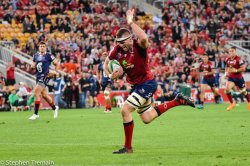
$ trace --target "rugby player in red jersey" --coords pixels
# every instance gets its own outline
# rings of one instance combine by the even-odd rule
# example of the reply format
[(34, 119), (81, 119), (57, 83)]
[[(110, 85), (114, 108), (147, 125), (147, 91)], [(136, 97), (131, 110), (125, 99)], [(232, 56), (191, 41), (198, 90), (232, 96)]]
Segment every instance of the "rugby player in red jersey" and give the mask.
[(216, 83), (216, 79), (214, 75), (216, 71), (215, 70), (213, 63), (210, 61), (209, 60), (207, 55), (203, 55), (203, 62), (200, 63), (199, 70), (202, 74), (203, 77), (201, 85), (200, 104), (197, 108), (199, 109), (203, 109), (205, 107), (203, 106), (204, 102), (205, 91), (207, 88), (207, 86), (211, 86), (210, 87), (213, 92), (216, 104), (217, 102), (218, 104), (221, 97), (218, 90), (218, 83)]
[[(136, 110), (140, 115), (141, 119), (145, 124), (149, 123), (171, 108), (180, 105), (187, 105), (195, 107), (194, 103), (187, 97), (186, 97), (181, 94), (177, 94), (174, 100), (170, 101), (154, 107), (152, 105), (152, 97), (157, 87), (157, 83), (153, 75), (150, 70), (148, 59), (147, 51), (148, 43), (148, 37), (144, 31), (136, 24), (133, 21), (134, 14), (134, 10), (127, 10), (127, 23), (132, 29), (137, 39), (133, 40), (131, 32), (127, 29), (123, 28), (119, 29), (116, 36), (116, 44), (106, 59), (104, 63), (104, 69), (106, 73), (111, 79), (115, 79), (121, 76), (125, 71), (126, 75), (126, 80), (132, 85), (132, 89), (130, 94), (126, 100), (123, 106), (121, 111), (123, 122), (125, 136), (125, 140), (124, 147), (112, 153), (117, 154), (132, 153), (132, 139), (134, 124), (132, 117), (132, 112)], [(120, 68), (112, 73), (109, 73), (108, 69), (108, 65), (109, 61), (115, 59), (121, 64)]]
[(225, 72), (226, 70), (225, 76), (227, 77), (226, 92), (228, 98), (230, 102), (230, 106), (227, 109), (227, 111), (231, 111), (235, 106), (237, 104), (233, 101), (232, 96), (232, 95), (230, 92), (231, 89), (235, 88), (235, 86), (239, 88), (241, 93), (244, 95), (248, 102), (248, 110), (250, 110), (250, 100), (248, 92), (246, 91), (245, 82), (243, 77), (242, 72), (244, 72), (246, 67), (245, 68), (244, 62), (241, 58), (240, 56), (236, 55), (236, 49), (235, 47), (231, 47), (228, 51), (229, 52), (229, 56), (226, 60), (226, 67)]

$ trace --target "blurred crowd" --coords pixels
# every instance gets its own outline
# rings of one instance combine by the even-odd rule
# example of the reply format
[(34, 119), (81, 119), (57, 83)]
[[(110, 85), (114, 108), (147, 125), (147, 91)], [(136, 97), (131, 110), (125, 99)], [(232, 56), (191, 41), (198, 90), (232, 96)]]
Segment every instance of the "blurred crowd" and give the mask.
[[(117, 31), (120, 27), (127, 27), (125, 19), (125, 14), (128, 7), (126, 2), (120, 3), (114, 3), (110, 0), (107, 4), (102, 3), (98, 3), (92, 0), (2, 0), (0, 3), (0, 17), (6, 25), (14, 23), (22, 26), (22, 33), (28, 34), (27, 42), (19, 41), (18, 37), (13, 36), (11, 39), (15, 44), (15, 49), (28, 54), (32, 60), (32, 55), (37, 52), (39, 41), (46, 41), (48, 47), (48, 51), (61, 60), (61, 71), (65, 71), (66, 75), (62, 76), (65, 83), (65, 87), (69, 89), (68, 94), (73, 95), (67, 101), (75, 100), (77, 107), (85, 107), (82, 100), (82, 96), (83, 90), (88, 92), (90, 102), (90, 107), (99, 105), (95, 103), (95, 95), (91, 95), (91, 86), (95, 86), (95, 90), (98, 95), (100, 80), (98, 73), (98, 66), (102, 61), (102, 56), (103, 52), (108, 52), (114, 45), (114, 38)], [(168, 92), (175, 93), (181, 83), (193, 87), (198, 87), (200, 77), (198, 72), (191, 69), (199, 64), (201, 60), (200, 56), (206, 53), (217, 69), (217, 78), (220, 83), (220, 72), (223, 72), (225, 68), (225, 59), (228, 53), (224, 46), (229, 40), (249, 40), (250, 26), (250, 3), (246, 0), (241, 1), (237, 0), (223, 0), (219, 1), (200, 0), (192, 2), (183, 2), (175, 3), (168, 1), (162, 10), (162, 14), (153, 16), (140, 10), (136, 6), (136, 22), (145, 30), (149, 37), (149, 44), (148, 52), (151, 68), (159, 84), (156, 98), (161, 97), (165, 99), (169, 96)], [(28, 65), (18, 59), (13, 59), (13, 64), (17, 67), (30, 73), (35, 74)], [(124, 79), (115, 82), (112, 88), (114, 90), (125, 90), (130, 88)], [(246, 64), (248, 73), (250, 70), (250, 65), (247, 57), (242, 57)], [(85, 81), (79, 81), (94, 75), (95, 82)], [(91, 84), (88, 88), (82, 87), (85, 82)], [(72, 107), (71, 103), (66, 101), (66, 107)], [(6, 40), (3, 35), (0, 34), (1, 40)]]

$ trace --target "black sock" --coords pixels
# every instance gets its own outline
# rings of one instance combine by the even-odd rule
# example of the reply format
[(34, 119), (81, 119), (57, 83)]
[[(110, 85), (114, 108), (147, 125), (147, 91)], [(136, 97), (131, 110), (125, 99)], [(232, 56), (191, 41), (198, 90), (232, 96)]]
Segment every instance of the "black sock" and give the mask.
[(53, 106), (51, 106), (54, 111), (56, 108), (54, 104)]
[(40, 107), (40, 101), (35, 101), (34, 114), (38, 115), (39, 105)]
[(54, 104), (54, 102), (53, 102), (49, 104), (54, 111), (56, 108)]

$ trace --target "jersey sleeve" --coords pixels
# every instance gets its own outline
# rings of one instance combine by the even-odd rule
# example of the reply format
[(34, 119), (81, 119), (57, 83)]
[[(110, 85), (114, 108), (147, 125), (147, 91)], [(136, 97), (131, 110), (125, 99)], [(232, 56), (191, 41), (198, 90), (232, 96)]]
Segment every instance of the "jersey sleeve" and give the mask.
[(109, 55), (109, 59), (111, 60), (115, 59), (116, 55), (117, 55), (119, 46), (117, 44), (115, 47), (114, 46), (112, 50), (110, 50)]
[(239, 60), (239, 66), (241, 66), (245, 64), (245, 63), (239, 56), (238, 62)]
[(202, 72), (203, 71), (202, 64), (204, 63), (201, 62), (198, 67), (199, 72)]
[(215, 69), (215, 64), (211, 62), (210, 61), (210, 66), (211, 70)]
[(52, 62), (56, 59), (54, 55), (50, 54), (47, 54), (48, 59), (51, 63)]
[(34, 54), (33, 57), (33, 62), (36, 62), (36, 54)]
[(226, 67), (229, 67), (227, 61), (228, 63), (228, 58), (226, 58), (225, 61)]
[(134, 40), (134, 47), (138, 48), (138, 51), (141, 53), (138, 55), (146, 56), (147, 54), (147, 48), (143, 48), (139, 45), (138, 40)]
[(102, 71), (102, 65), (101, 62), (98, 66), (98, 71)]

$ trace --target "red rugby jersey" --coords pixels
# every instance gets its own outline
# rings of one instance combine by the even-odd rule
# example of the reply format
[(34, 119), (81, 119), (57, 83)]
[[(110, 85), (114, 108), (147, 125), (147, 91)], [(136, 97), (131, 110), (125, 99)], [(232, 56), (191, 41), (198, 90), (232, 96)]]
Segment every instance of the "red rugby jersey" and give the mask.
[[(211, 72), (212, 70), (213, 68), (214, 70), (214, 66), (212, 62), (210, 61), (208, 61), (208, 63), (201, 62), (199, 67), (200, 71), (205, 72), (203, 71)], [(211, 75), (205, 75), (204, 78), (210, 78), (214, 77), (214, 74), (209, 74)]]
[[(226, 67), (231, 68), (239, 69), (244, 63), (244, 61), (239, 57), (241, 56), (237, 56), (233, 57), (228, 57), (226, 60)], [(237, 72), (239, 73), (228, 73), (228, 76), (232, 78), (242, 78), (242, 72)]]
[(133, 44), (132, 49), (126, 52), (118, 45), (117, 45), (111, 50), (109, 54), (109, 58), (110, 60), (115, 59), (120, 63), (124, 70), (126, 74), (126, 79), (130, 84), (135, 85), (141, 84), (145, 82), (153, 79), (154, 77), (150, 70), (150, 68), (148, 60), (147, 49), (144, 49), (140, 47), (136, 40), (134, 40)]

